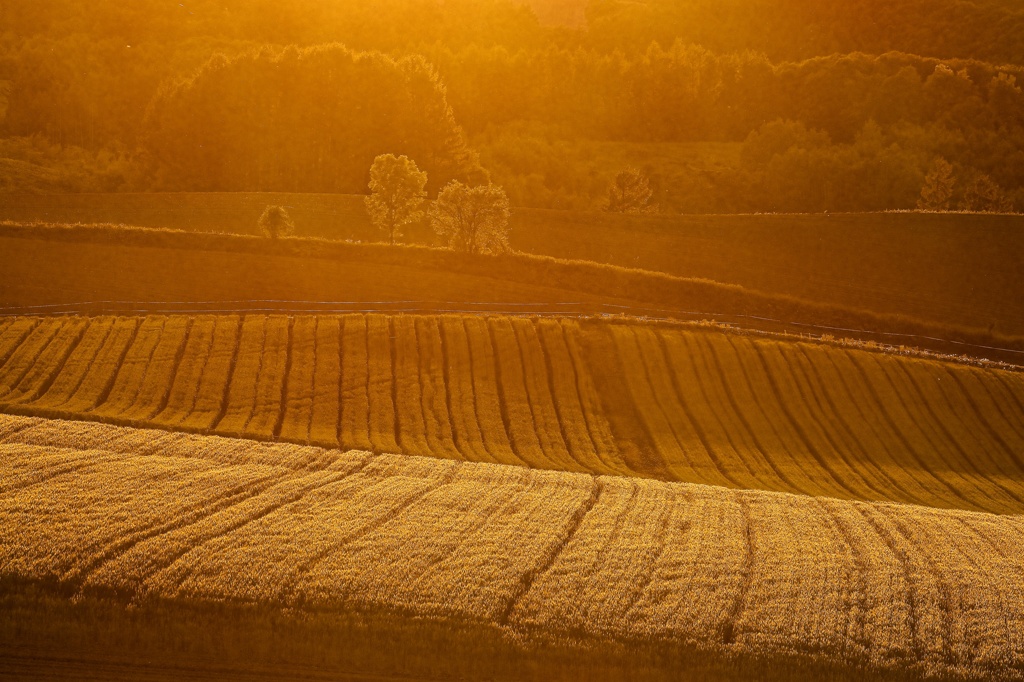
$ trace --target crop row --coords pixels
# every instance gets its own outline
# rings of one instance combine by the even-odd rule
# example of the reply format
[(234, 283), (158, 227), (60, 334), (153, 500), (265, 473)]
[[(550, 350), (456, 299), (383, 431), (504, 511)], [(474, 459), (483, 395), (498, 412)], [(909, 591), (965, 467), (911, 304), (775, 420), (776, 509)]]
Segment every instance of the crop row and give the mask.
[(851, 499), (899, 501), (932, 506), (1016, 513), (1024, 511), (1024, 381), (1019, 374), (809, 343), (757, 338), (715, 331), (608, 322), (508, 317), (347, 315), (337, 316), (207, 316), (15, 318), (0, 323), (0, 409), (21, 414), (76, 418), (335, 448), (422, 455), (606, 475), (626, 475)]
[[(1024, 565), (1024, 527), (1020, 517), (869, 503), (630, 478), (532, 470), (520, 467), (249, 442), (111, 426), (0, 416), (0, 525), (7, 530), (0, 546), (0, 577), (58, 587), (65, 594), (208, 604), (245, 603), (317, 613), (396, 612), (434, 620), (455, 620), (531, 643), (532, 638), (570, 647), (609, 641), (675, 665), (695, 651), (704, 656), (794, 657), (863, 673), (882, 670), (947, 679), (1018, 679), (1024, 671), (1024, 595), (1017, 580)], [(275, 449), (286, 466), (270, 465)]]

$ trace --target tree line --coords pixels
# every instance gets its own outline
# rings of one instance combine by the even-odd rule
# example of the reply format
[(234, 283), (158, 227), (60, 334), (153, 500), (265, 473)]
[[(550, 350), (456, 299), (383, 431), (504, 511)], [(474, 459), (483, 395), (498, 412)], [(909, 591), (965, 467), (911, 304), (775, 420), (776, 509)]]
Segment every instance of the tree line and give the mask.
[(355, 52), (337, 43), (306, 48), (266, 48), (231, 58), (216, 56), (190, 78), (165, 86), (148, 108), (143, 137), (144, 160), (157, 189), (198, 191), (268, 191), (360, 193), (366, 189), (366, 170), (379, 153), (399, 153), (418, 159), (436, 182), (482, 180), (485, 176), (455, 120), (438, 74), (422, 57), (414, 55), (396, 59), (377, 52)]
[[(456, 180), (449, 181), (438, 193), (426, 212), (422, 211), (427, 199), (428, 174), (417, 166), (416, 162), (406, 155), (378, 154), (369, 170), (369, 192), (364, 201), (370, 220), (385, 242), (394, 246), (403, 236), (404, 228), (423, 219), (426, 213), (435, 234), (451, 249), (472, 254), (509, 252), (510, 205), (504, 189), (491, 183), (468, 185)], [(273, 239), (291, 235), (296, 227), (285, 206), (267, 206), (257, 223), (264, 236)]]
[[(0, 155), (11, 170), (2, 178), (8, 189), (366, 191), (370, 162), (381, 153), (405, 154), (423, 164), (435, 191), (452, 179), (484, 184), (488, 176), (507, 187), (512, 202), (540, 206), (603, 207), (616, 174), (629, 164), (586, 151), (587, 144), (731, 144), (741, 150), (710, 172), (696, 171), (681, 180), (652, 167), (642, 169), (662, 211), (865, 210), (914, 207), (938, 158), (952, 165), (951, 208), (972, 205), (967, 188), (988, 187), (999, 205), (1024, 208), (1024, 68), (1003, 61), (1024, 62), (1011, 32), (982, 29), (977, 17), (997, 18), (1012, 27), (1019, 14), (990, 2), (967, 11), (960, 33), (947, 23), (958, 12), (944, 0), (934, 12), (917, 0), (891, 8), (877, 0), (860, 0), (835, 7), (805, 0), (784, 0), (772, 19), (771, 3), (749, 0), (746, 12), (717, 12), (706, 0), (589, 3), (585, 30), (544, 28), (519, 2), (395, 0), (365, 7), (360, 3), (254, 2), (131, 3), (94, 8), (13, 0), (0, 9), (7, 31), (0, 36)], [(795, 52), (781, 49), (811, 29), (797, 25), (801, 16), (828, 38)], [(328, 34), (344, 38), (347, 46), (285, 47), (281, 43), (323, 41)], [(562, 153), (564, 145), (580, 147), (586, 163)], [(887, 51), (906, 46), (936, 57)], [(601, 27), (614, 20), (622, 30), (604, 35)], [(928, 43), (920, 26), (937, 26)], [(949, 55), (990, 57), (993, 63)], [(880, 53), (841, 52), (859, 47)]]

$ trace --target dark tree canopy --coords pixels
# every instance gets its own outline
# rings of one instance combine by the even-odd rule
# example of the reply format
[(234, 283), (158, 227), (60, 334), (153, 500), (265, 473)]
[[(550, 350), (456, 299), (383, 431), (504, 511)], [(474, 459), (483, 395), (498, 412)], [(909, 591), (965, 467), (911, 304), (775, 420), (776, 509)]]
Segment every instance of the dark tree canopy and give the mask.
[(277, 205), (266, 206), (266, 208), (258, 220), (258, 225), (264, 236), (273, 239), (292, 235), (295, 227), (294, 223), (285, 207)]
[(397, 60), (376, 52), (358, 53), (336, 44), (309, 48), (263, 49), (236, 58), (216, 57), (190, 78), (162, 90), (149, 110), (146, 143), (161, 188), (178, 190), (216, 191), (290, 191), (356, 193), (365, 191), (368, 169), (377, 155), (388, 151), (417, 159), (435, 183), (479, 177), (481, 173), (446, 100), (445, 89), (434, 69), (422, 58), (414, 56)]

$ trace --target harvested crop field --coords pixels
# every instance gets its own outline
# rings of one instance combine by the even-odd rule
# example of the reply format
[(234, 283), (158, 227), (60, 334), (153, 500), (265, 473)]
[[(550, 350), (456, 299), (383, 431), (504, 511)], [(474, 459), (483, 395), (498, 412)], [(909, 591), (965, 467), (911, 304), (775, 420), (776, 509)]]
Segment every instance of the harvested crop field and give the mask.
[[(6, 587), (1, 652), (12, 657), (17, 646), (45, 647), (47, 627), (74, 629), (100, 613), (89, 636), (119, 655), (158, 664), (178, 647), (201, 655), (217, 645), (222, 668), (287, 664), (389, 675), (552, 679), (572, 669), (575, 678), (675, 679), (682, 666), (704, 680), (758, 669), (760, 679), (1020, 679), (1024, 671), (1024, 598), (1016, 587), (1024, 562), (1024, 527), (1018, 517), (605, 476), (230, 439), (4, 415), (0, 419), (0, 523), (8, 530), (0, 547), (0, 579)], [(30, 618), (48, 611), (77, 614), (50, 627)], [(359, 647), (373, 637), (388, 637), (386, 652)], [(87, 649), (84, 640), (61, 653), (73, 661)], [(322, 645), (315, 658), (306, 658), (314, 641)]]
[(814, 342), (745, 335), (702, 327), (549, 318), (361, 315), (230, 315), (122, 317), (9, 318), (0, 322), (0, 408), (9, 413), (94, 421), (320, 446), (519, 465), (540, 469), (648, 478), (851, 499), (887, 501), (1000, 513), (1024, 511), (1024, 377), (1020, 373)]

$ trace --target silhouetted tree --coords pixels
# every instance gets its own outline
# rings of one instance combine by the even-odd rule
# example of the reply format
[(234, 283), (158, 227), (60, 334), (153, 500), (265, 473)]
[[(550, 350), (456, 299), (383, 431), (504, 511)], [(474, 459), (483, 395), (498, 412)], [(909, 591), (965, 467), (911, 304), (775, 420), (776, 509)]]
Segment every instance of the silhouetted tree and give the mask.
[(952, 166), (944, 159), (940, 157), (934, 161), (925, 179), (917, 205), (918, 209), (929, 211), (944, 211), (949, 209), (955, 182)]
[(265, 210), (259, 219), (258, 224), (263, 234), (267, 237), (273, 239), (291, 235), (294, 231), (294, 223), (284, 206), (267, 206)]
[(610, 188), (608, 210), (612, 212), (631, 213), (642, 213), (650, 210), (649, 202), (653, 194), (648, 179), (639, 169), (629, 168), (617, 174)]
[(510, 208), (508, 199), (503, 189), (493, 184), (470, 187), (457, 181), (452, 181), (442, 189), (430, 210), (430, 219), (434, 231), (446, 241), (450, 248), (470, 253), (500, 253), (508, 250)]
[(396, 238), (403, 236), (401, 230), (404, 226), (421, 219), (423, 214), (420, 208), (427, 195), (425, 189), (427, 178), (426, 172), (420, 171), (414, 161), (403, 155), (384, 154), (377, 156), (370, 170), (369, 188), (372, 192), (364, 199), (367, 210), (374, 225), (386, 235), (390, 244), (395, 244)]

